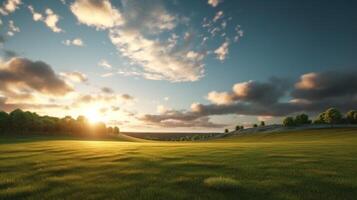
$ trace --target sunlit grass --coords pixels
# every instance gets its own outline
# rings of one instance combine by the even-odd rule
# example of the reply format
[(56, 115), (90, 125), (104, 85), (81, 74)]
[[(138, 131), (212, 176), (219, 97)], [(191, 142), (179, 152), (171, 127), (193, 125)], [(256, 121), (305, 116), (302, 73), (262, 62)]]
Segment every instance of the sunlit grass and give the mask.
[(237, 180), (227, 177), (211, 177), (204, 180), (204, 183), (207, 187), (217, 189), (236, 189), (239, 187), (239, 183)]
[[(259, 134), (251, 136), (235, 137), (203, 142), (153, 142), (133, 139), (129, 137), (122, 137), (122, 141), (86, 141), (66, 139), (27, 138), (17, 139), (0, 137), (0, 199), (162, 199), (307, 199), (354, 199), (357, 195), (357, 130), (338, 129), (272, 134)], [(233, 188), (231, 189), (216, 189), (218, 188)]]

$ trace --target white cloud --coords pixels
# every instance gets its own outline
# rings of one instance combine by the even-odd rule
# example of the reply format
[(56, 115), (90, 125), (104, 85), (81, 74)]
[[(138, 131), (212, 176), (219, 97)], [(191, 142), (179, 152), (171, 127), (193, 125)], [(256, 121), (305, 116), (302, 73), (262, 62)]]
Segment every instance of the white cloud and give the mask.
[(5, 3), (4, 1), (2, 7), (0, 7), (0, 13), (3, 15), (7, 15), (13, 12), (17, 9), (18, 9), (19, 5), (23, 4), (21, 0), (7, 0)]
[[(128, 75), (140, 76), (147, 79), (158, 80), (168, 80), (173, 82), (192, 81), (196, 81), (204, 76), (204, 65), (202, 61), (207, 54), (206, 52), (201, 52), (197, 49), (193, 50), (192, 40), (193, 34), (187, 34), (183, 38), (183, 45), (179, 46), (178, 40), (182, 37), (172, 33), (179, 23), (181, 23), (181, 18), (168, 12), (160, 2), (146, 2), (131, 0), (123, 0), (121, 10), (116, 8), (107, 0), (102, 1), (86, 0), (77, 0), (71, 4), (71, 10), (77, 18), (79, 22), (100, 29), (108, 29), (110, 39), (122, 56), (128, 59), (132, 68), (140, 68), (140, 70), (134, 71), (122, 71), (117, 73), (127, 76)], [(162, 32), (168, 33), (171, 37), (164, 39), (160, 38)], [(108, 63), (99, 63), (103, 66), (109, 68)]]
[(221, 0), (208, 0), (208, 4), (212, 6), (213, 7), (219, 6), (217, 5), (223, 1)]
[(9, 21), (8, 30), (7, 35), (12, 36), (17, 32), (20, 32), (20, 28), (16, 26), (15, 27), (14, 21), (10, 20)]
[(213, 22), (216, 22), (222, 18), (223, 18), (224, 14), (223, 11), (218, 11), (214, 17), (213, 20)]
[(29, 5), (28, 8), (32, 14), (33, 16), (33, 20), (36, 21), (41, 21), (45, 23), (47, 27), (51, 29), (52, 31), (57, 33), (62, 32), (63, 32), (63, 30), (57, 26), (57, 24), (59, 20), (60, 17), (56, 14), (50, 9), (48, 8), (46, 9), (44, 14), (39, 13), (34, 10), (33, 6)]
[(229, 47), (229, 43), (230, 42), (227, 41), (223, 42), (221, 46), (214, 51), (214, 52), (216, 55), (216, 57), (217, 59), (222, 61), (225, 60), (225, 59), (229, 52), (228, 47)]
[(68, 72), (60, 73), (61, 76), (68, 80), (75, 82), (87, 82), (88, 80), (87, 76), (83, 73), (76, 71), (72, 71), (74, 72)]
[(164, 97), (165, 102), (166, 101), (169, 101), (169, 97)]
[(242, 30), (240, 25), (237, 25), (235, 29), (237, 35), (234, 37), (234, 42), (238, 42), (240, 39), (241, 38), (244, 36), (244, 31)]
[(82, 39), (80, 38), (76, 38), (72, 40), (66, 40), (61, 43), (65, 44), (67, 46), (72, 46), (70, 45), (79, 46), (84, 46), (84, 43)]
[(118, 9), (114, 8), (108, 0), (97, 1), (93, 0), (77, 0), (71, 4), (70, 8), (72, 12), (77, 18), (78, 21), (89, 26), (93, 26), (99, 29), (104, 29), (111, 28), (123, 24), (123, 19), (121, 14)]
[(218, 105), (227, 105), (231, 104), (235, 102), (234, 95), (227, 92), (219, 92), (213, 91), (208, 93), (207, 99), (213, 103), (217, 104)]
[(125, 56), (135, 63), (143, 67), (143, 68), (146, 73), (145, 77), (150, 79), (159, 80), (168, 80), (173, 82), (188, 81), (195, 81), (201, 78), (204, 72), (203, 65), (200, 61), (202, 60), (202, 56), (188, 58), (187, 55), (190, 52), (184, 51), (172, 52), (166, 45), (156, 40), (148, 39), (139, 32), (120, 29), (110, 30), (110, 38), (113, 44), (117, 46), (118, 50)]
[(107, 69), (111, 69), (112, 67), (112, 65), (107, 62), (109, 61), (107, 61), (103, 59), (104, 60), (102, 60), (98, 63), (98, 67), (99, 66), (103, 67)]
[(170, 110), (170, 109), (166, 107), (163, 105), (158, 105), (157, 108), (157, 112), (160, 114), (166, 113), (166, 112)]

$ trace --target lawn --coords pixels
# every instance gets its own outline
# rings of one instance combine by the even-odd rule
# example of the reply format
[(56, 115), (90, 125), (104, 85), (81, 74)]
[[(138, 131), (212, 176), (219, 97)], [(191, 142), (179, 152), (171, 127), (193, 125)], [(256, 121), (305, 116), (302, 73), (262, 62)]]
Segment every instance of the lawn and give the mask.
[(308, 200), (325, 199), (357, 199), (357, 129), (325, 129), (299, 132), (260, 134), (229, 137), (221, 139), (197, 142), (155, 142), (131, 139), (125, 136), (116, 141), (85, 141), (67, 138), (49, 139), (41, 137), (15, 139), (7, 137), (0, 137), (0, 199), (147, 199), (270, 199), (274, 200), (285, 199), (301, 199)]

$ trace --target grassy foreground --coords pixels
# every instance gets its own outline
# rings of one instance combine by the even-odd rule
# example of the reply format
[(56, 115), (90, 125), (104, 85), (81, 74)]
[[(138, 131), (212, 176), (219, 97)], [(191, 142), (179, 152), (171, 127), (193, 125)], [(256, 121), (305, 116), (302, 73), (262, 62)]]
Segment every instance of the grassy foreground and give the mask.
[(129, 136), (120, 141), (85, 141), (65, 139), (49, 139), (37, 138), (16, 140), (7, 138), (0, 138), (0, 199), (166, 199), (270, 199), (274, 200), (285, 199), (301, 199), (308, 200), (325, 199), (357, 199), (357, 129), (331, 129), (299, 132), (264, 134), (231, 137), (213, 141), (197, 142), (151, 142), (139, 140), (130, 140)]

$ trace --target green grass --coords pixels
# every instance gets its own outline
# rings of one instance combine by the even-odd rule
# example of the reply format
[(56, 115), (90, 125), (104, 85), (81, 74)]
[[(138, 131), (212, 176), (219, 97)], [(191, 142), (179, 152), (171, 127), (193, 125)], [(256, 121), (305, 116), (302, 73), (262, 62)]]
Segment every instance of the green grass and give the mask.
[(154, 142), (132, 139), (128, 137), (123, 137), (118, 141), (90, 141), (72, 140), (68, 138), (48, 139), (42, 137), (17, 139), (6, 137), (0, 137), (0, 199), (136, 199), (257, 199), (274, 200), (285, 199), (293, 200), (298, 199), (311, 200), (322, 199), (326, 200), (335, 199), (357, 199), (357, 129), (327, 129), (299, 132), (264, 134), (258, 134), (247, 136), (239, 136), (201, 142)]

